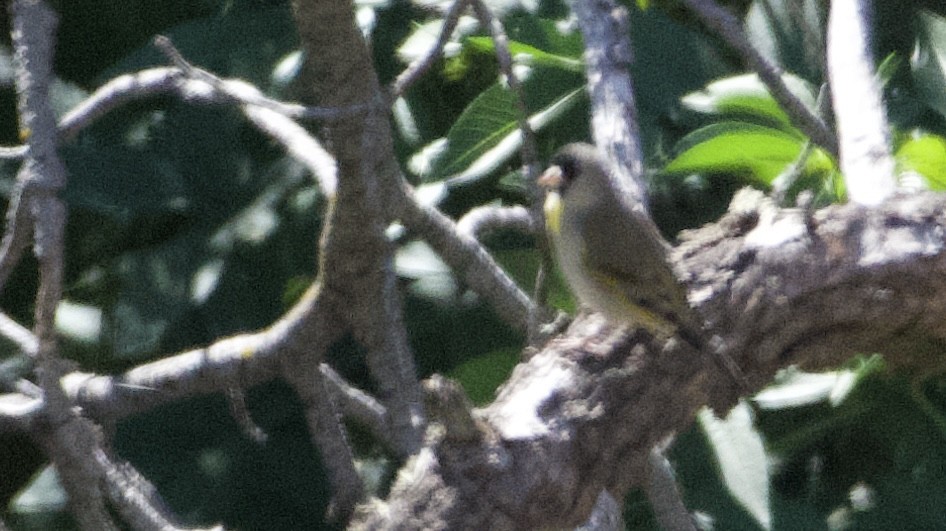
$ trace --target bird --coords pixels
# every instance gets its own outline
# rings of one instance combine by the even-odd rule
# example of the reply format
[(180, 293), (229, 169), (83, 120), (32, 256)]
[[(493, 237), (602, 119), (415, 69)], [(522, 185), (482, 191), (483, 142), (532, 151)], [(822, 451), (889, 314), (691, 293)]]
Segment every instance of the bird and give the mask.
[(602, 314), (613, 325), (640, 327), (663, 340), (677, 335), (699, 350), (702, 343), (700, 320), (687, 302), (686, 291), (676, 278), (667, 258), (670, 247), (646, 212), (633, 210), (624, 206), (604, 160), (595, 147), (585, 143), (572, 143), (561, 148), (551, 160), (551, 164), (538, 179), (538, 184), (547, 190), (543, 206), (546, 228), (559, 268), (573, 293), (581, 303)]

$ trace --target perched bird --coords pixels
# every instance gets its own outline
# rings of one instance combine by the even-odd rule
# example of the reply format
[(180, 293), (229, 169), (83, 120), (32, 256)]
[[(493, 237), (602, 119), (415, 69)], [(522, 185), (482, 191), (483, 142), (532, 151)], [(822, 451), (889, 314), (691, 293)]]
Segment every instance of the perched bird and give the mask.
[(587, 144), (577, 143), (565, 146), (552, 158), (552, 164), (537, 180), (547, 191), (544, 207), (546, 226), (559, 266), (575, 296), (583, 303), (602, 314), (613, 324), (640, 326), (661, 339), (678, 335), (698, 349), (701, 345), (699, 320), (687, 302), (685, 290), (675, 277), (667, 260), (668, 246), (649, 217), (644, 212), (636, 212), (622, 206), (605, 164), (595, 147)]

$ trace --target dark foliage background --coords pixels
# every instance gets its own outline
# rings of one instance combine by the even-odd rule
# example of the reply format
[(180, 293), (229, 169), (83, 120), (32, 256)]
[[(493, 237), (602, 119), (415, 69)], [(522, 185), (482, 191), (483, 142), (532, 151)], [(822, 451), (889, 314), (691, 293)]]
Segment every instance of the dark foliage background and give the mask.
[[(87, 370), (107, 373), (273, 322), (314, 278), (322, 197), (305, 171), (231, 109), (194, 106), (158, 97), (114, 112), (62, 149), (71, 179), (65, 196), (70, 206), (66, 298), (59, 322), (67, 354)], [(755, 425), (769, 466), (747, 466), (744, 472), (769, 485), (767, 512), (774, 529), (813, 529), (946, 528), (946, 390), (938, 374), (888, 374), (881, 360), (866, 353), (831, 379), (815, 384), (787, 372), (780, 387), (792, 400), (760, 402)], [(755, 99), (736, 109), (696, 110), (682, 98), (718, 79), (745, 73), (736, 58), (673, 1), (631, 6), (635, 80), (655, 217), (669, 236), (717, 217), (737, 188), (749, 185), (771, 190), (785, 165), (796, 158), (805, 140)], [(175, 513), (194, 523), (220, 522), (235, 529), (322, 529), (329, 489), (292, 391), (277, 381), (248, 391), (249, 410), (269, 437), (263, 445), (246, 438), (222, 396), (206, 396), (167, 406), (114, 425), (114, 447), (155, 484)], [(287, 1), (167, 2), (109, 0), (61, 2), (55, 104), (64, 112), (109, 78), (165, 62), (149, 42), (157, 32), (169, 36), (188, 60), (223, 77), (241, 77), (272, 95), (293, 100), (293, 57), (297, 44)], [(498, 82), (490, 42), (472, 34), (409, 93), (396, 117), (399, 155), (415, 183), (441, 195), (440, 206), (455, 217), (484, 202), (525, 203), (529, 200), (515, 157), (497, 160), (491, 171), (475, 175), (463, 173), (515, 126), (513, 98)], [(402, 280), (410, 338), (421, 374), (445, 373), (460, 380), (476, 403), (486, 403), (517, 360), (523, 341), (457, 280), (426, 246), (402, 235), (396, 264)], [(876, 43), (897, 136), (898, 162), (916, 170), (925, 186), (941, 188), (946, 180), (946, 8), (931, 2), (878, 2)], [(563, 143), (588, 137), (579, 36), (558, 33), (568, 11), (557, 1), (536, 4), (512, 3), (502, 13), (507, 32), (537, 73), (524, 81), (529, 111), (549, 118), (538, 130), (543, 157)], [(697, 425), (678, 438), (671, 451), (688, 506), (722, 529), (751, 529), (761, 526), (742, 493), (729, 490), (715, 440)], [(6, 521), (17, 529), (69, 529), (63, 498), (40, 455), (27, 438), (4, 436), (0, 442), (0, 493), (7, 508)], [(821, 68), (788, 13), (785, 1), (733, 2), (755, 42), (811, 87), (821, 84)], [(423, 23), (436, 18), (432, 10), (403, 1), (362, 3), (381, 81), (388, 82), (404, 67), (405, 41), (424, 35)], [(539, 261), (531, 237), (496, 233), (487, 240), (496, 257), (523, 286), (530, 287)], [(788, 195), (811, 190), (822, 203), (843, 199), (833, 161), (814, 155)], [(0, 297), (3, 308), (23, 323), (30, 323), (36, 284), (34, 264), (26, 261)], [(0, 143), (18, 143), (8, 37), (0, 58)], [(383, 452), (353, 426), (362, 471), (380, 491), (394, 471)], [(358, 351), (343, 344), (332, 353), (331, 364), (359, 385), (370, 387)], [(651, 529), (655, 525), (641, 493), (627, 499), (628, 529)], [(13, 345), (0, 345), (0, 369), (14, 375), (22, 362)], [(552, 301), (563, 310), (575, 309), (561, 282), (554, 283)], [(422, 148), (443, 137), (450, 139), (448, 151), (432, 158)], [(17, 165), (4, 162), (0, 189), (8, 195)], [(717, 142), (708, 158), (686, 158), (702, 142)], [(937, 360), (943, 345), (923, 345), (916, 351)], [(747, 160), (775, 160), (776, 174)], [(741, 160), (726, 157), (745, 145), (750, 152)], [(733, 94), (722, 91), (714, 102), (733, 103)], [(772, 146), (787, 138), (788, 155)], [(799, 2), (817, 12), (822, 2)]]

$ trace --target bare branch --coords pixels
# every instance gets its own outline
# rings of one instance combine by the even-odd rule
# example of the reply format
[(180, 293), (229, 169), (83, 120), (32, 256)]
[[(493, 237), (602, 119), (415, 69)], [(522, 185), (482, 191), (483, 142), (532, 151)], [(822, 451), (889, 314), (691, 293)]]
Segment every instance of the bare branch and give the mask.
[(324, 299), (314, 287), (282, 318), (264, 331), (221, 339), (214, 344), (144, 364), (118, 375), (100, 375), (72, 373), (64, 377), (63, 384), (69, 397), (92, 417), (104, 421), (119, 419), (181, 398), (225, 390), (233, 386), (248, 387), (274, 378), (284, 370), (294, 370), (299, 356), (321, 357), (329, 345), (344, 332), (326, 311)]
[[(185, 352), (142, 365), (118, 375), (99, 375), (76, 372), (65, 375), (60, 383), (72, 403), (79, 405), (88, 416), (107, 423), (180, 399), (216, 392), (225, 392), (232, 387), (247, 387), (267, 381), (283, 373), (297, 371), (300, 356), (320, 357), (327, 347), (338, 339), (343, 331), (327, 314), (318, 289), (312, 288), (289, 313), (264, 331), (226, 338), (206, 347)], [(371, 422), (384, 427), (385, 408), (367, 395), (350, 387), (332, 370), (323, 366), (322, 371), (333, 395), (340, 398), (343, 413), (371, 428)], [(24, 394), (0, 395), (0, 431), (21, 430), (29, 431), (43, 401)], [(375, 432), (381, 441), (390, 441), (390, 436), (382, 428)]]
[(332, 486), (332, 500), (328, 511), (330, 519), (347, 522), (358, 503), (364, 495), (363, 486), (354, 465), (354, 456), (342, 423), (333, 395), (318, 365), (307, 363), (298, 369), (289, 380), (305, 407), (305, 416), (312, 442), (319, 450)]
[(96, 427), (76, 414), (58, 382), (66, 367), (59, 355), (54, 323), (56, 310), (62, 294), (64, 239), (66, 207), (57, 194), (66, 184), (65, 168), (58, 156), (56, 120), (49, 102), (49, 85), (51, 81), (55, 32), (58, 22), (57, 14), (42, 1), (17, 0), (12, 4), (14, 57), (21, 135), (27, 138), (29, 155), (18, 175), (18, 197), (11, 204), (10, 223), (4, 244), (4, 266), (15, 263), (25, 236), (14, 236), (27, 214), (32, 221), (34, 249), (39, 271), (39, 287), (35, 302), (36, 369), (37, 379), (43, 394), (43, 421), (37, 438), (56, 468), (63, 486), (69, 496), (70, 509), (82, 529), (108, 530), (117, 528), (108, 512), (100, 484), (103, 472), (95, 463), (93, 453), (100, 447), (101, 439)]
[(0, 146), (0, 159), (11, 159), (15, 160), (24, 158), (28, 152), (28, 147), (24, 145), (20, 146)]
[(645, 486), (645, 492), (659, 524), (662, 529), (671, 529), (683, 531), (696, 531), (696, 527), (683, 501), (672, 466), (660, 448), (653, 448), (650, 453), (647, 462), (647, 476)]
[(387, 427), (387, 411), (384, 405), (368, 394), (358, 389), (353, 387), (328, 365), (324, 363), (320, 365), (320, 370), (325, 381), (329, 386), (329, 391), (344, 417), (354, 421), (370, 430), (379, 441), (391, 445), (390, 431)]
[[(282, 356), (299, 355), (303, 346), (316, 347), (305, 354), (310, 355), (319, 347), (308, 338), (292, 341), (294, 330), (322, 328), (331, 329), (336, 327), (305, 324), (297, 316), (282, 319), (269, 331), (227, 338), (205, 348), (178, 354), (139, 366), (119, 375), (98, 375), (75, 372), (63, 377), (62, 384), (68, 396), (92, 417), (109, 422), (149, 410), (160, 405), (198, 395), (226, 391), (236, 385), (248, 387), (269, 380), (278, 374)], [(381, 442), (391, 442), (386, 426), (386, 409), (377, 400), (348, 384), (331, 368), (323, 363), (320, 368), (332, 395), (338, 403), (343, 415), (371, 429)], [(15, 430), (28, 431), (43, 402), (25, 394), (0, 395), (0, 432)], [(337, 339), (337, 333), (323, 336), (319, 342), (327, 345)], [(306, 320), (319, 321), (317, 316), (307, 316)]]
[(42, 412), (43, 404), (42, 399), (29, 397), (23, 394), (1, 394), (0, 399), (0, 433), (19, 431), (32, 431)]
[(153, 42), (188, 79), (199, 82), (191, 95), (188, 90), (181, 91), (186, 96), (190, 95), (198, 99), (205, 96), (206, 90), (202, 85), (210, 85), (215, 101), (222, 96), (225, 102), (228, 98), (230, 103), (240, 103), (258, 106), (298, 119), (312, 119), (332, 121), (357, 117), (380, 107), (377, 101), (358, 102), (351, 105), (331, 108), (307, 106), (275, 100), (264, 95), (254, 86), (241, 80), (223, 80), (209, 72), (190, 64), (174, 46), (170, 39), (164, 36), (157, 36)]
[[(118, 512), (133, 529), (145, 531), (182, 531), (186, 530), (203, 531), (199, 529), (182, 527), (177, 524), (176, 520), (152, 484), (129, 463), (119, 461), (104, 451), (100, 450), (96, 452), (98, 464), (105, 472), (104, 479), (107, 493)], [(222, 531), (224, 526), (216, 526), (205, 531)]]
[(133, 101), (171, 92), (175, 89), (181, 76), (181, 70), (174, 68), (153, 68), (119, 76), (101, 86), (74, 108), (62, 116), (59, 125), (61, 140), (68, 141), (73, 139), (77, 134), (103, 116), (115, 109)]
[(245, 436), (257, 444), (264, 444), (268, 439), (268, 435), (259, 425), (254, 422), (248, 407), (244, 390), (239, 387), (229, 387), (226, 394), (231, 416), (238, 425)]
[[(267, 98), (253, 86), (238, 80), (223, 80), (207, 72), (188, 65), (186, 70), (175, 68), (155, 68), (115, 78), (99, 89), (81, 104), (64, 116), (60, 124), (61, 136), (66, 139), (72, 138), (86, 127), (115, 108), (135, 100), (160, 94), (176, 93), (189, 102), (215, 104), (226, 103), (239, 105), (251, 122), (283, 145), (289, 154), (305, 165), (317, 179), (326, 197), (333, 197), (337, 186), (336, 167), (333, 159), (305, 129), (293, 121), (292, 117), (300, 117), (313, 112), (311, 108), (283, 103)], [(338, 112), (333, 117), (345, 116), (345, 112)]]
[(870, 3), (862, 0), (834, 0), (831, 4), (828, 26), (827, 58), (833, 105), (841, 145), (840, 154), (840, 165), (845, 181), (848, 196), (851, 201), (868, 206), (875, 206), (890, 197), (896, 189), (889, 123), (887, 118), (870, 48)]
[(255, 105), (247, 104), (242, 106), (244, 113), (251, 122), (263, 131), (282, 144), (290, 155), (304, 164), (317, 178), (322, 192), (326, 198), (334, 199), (337, 188), (337, 168), (334, 158), (323, 148), (319, 142), (302, 127), (286, 116), (270, 109)]
[(294, 13), (303, 47), (310, 59), (303, 66), (299, 81), (311, 90), (310, 99), (325, 105), (344, 108), (357, 103), (369, 102), (373, 106), (364, 116), (335, 122), (322, 129), (323, 140), (335, 156), (339, 170), (339, 184), (336, 203), (328, 220), (330, 228), (323, 236), (320, 268), (326, 292), (339, 306), (355, 340), (365, 349), (368, 368), (377, 385), (378, 395), (388, 409), (392, 439), (399, 455), (412, 455), (420, 446), (426, 421), (421, 401), (421, 392), (405, 327), (400, 294), (393, 265), (393, 247), (385, 235), (385, 228), (394, 218), (390, 195), (401, 179), (395, 155), (388, 111), (380, 106), (384, 97), (373, 67), (373, 62), (348, 2), (304, 0), (296, 3)]
[(456, 228), (460, 233), (479, 239), (482, 235), (491, 231), (506, 229), (513, 230), (526, 234), (533, 234), (537, 232), (534, 219), (526, 208), (519, 206), (508, 207), (490, 206), (482, 206), (471, 209), (458, 221)]
[(0, 311), (0, 334), (15, 343), (22, 352), (30, 356), (36, 356), (38, 349), (38, 342), (36, 336), (28, 329), (21, 325), (4, 313)]
[(463, 11), (472, 0), (455, 0), (444, 16), (442, 28), (437, 40), (431, 48), (425, 55), (408, 66), (388, 87), (388, 99), (393, 101), (402, 96), (417, 80), (421, 78), (440, 57), (445, 46), (456, 28)]
[(634, 93), (628, 69), (631, 61), (627, 10), (612, 0), (578, 0), (572, 6), (585, 42), (584, 60), (588, 82), (587, 87), (591, 101), (591, 127), (595, 145), (604, 152), (616, 184), (622, 191), (622, 197), (627, 198), (628, 207), (635, 211), (648, 212), (648, 198), (643, 173), (643, 159)]
[[(279, 113), (288, 118), (311, 120), (332, 120), (365, 113), (367, 105), (354, 106), (342, 109), (330, 109), (283, 102), (269, 98), (247, 83), (239, 80), (224, 80), (196, 67), (191, 67), (185, 71), (175, 67), (157, 67), (119, 76), (107, 82), (62, 117), (59, 124), (61, 141), (72, 140), (77, 134), (111, 111), (133, 101), (164, 94), (177, 93), (185, 100), (193, 103), (216, 104), (223, 103), (253, 105)], [(195, 77), (187, 78), (185, 72), (195, 73)]]
[(456, 273), (466, 283), (477, 293), (488, 301), (508, 325), (517, 330), (526, 331), (531, 313), (534, 309), (533, 302), (500, 267), (485, 248), (471, 236), (458, 231), (454, 222), (436, 209), (420, 204), (414, 197), (410, 189), (405, 185), (395, 197), (398, 213), (405, 226), (421, 235)]
[[(6, 226), (0, 247), (0, 290), (4, 287), (10, 275), (19, 262), (30, 243), (33, 229), (33, 220), (27, 211), (27, 202), (23, 198), (26, 181), (18, 178), (8, 205), (6, 217)], [(23, 173), (19, 175), (27, 175)]]
[[(537, 181), (539, 170), (538, 151), (535, 134), (531, 122), (529, 109), (526, 105), (522, 85), (513, 68), (513, 61), (509, 48), (509, 40), (501, 23), (482, 0), (472, 0), (474, 9), (481, 24), (488, 29), (492, 37), (500, 70), (514, 95), (518, 111), (517, 121), (522, 143), (521, 157), (531, 202), (529, 213), (533, 221), (532, 225), (544, 225), (544, 213), (542, 207), (544, 195), (537, 189)], [(534, 302), (531, 306), (526, 326), (530, 343), (544, 340), (541, 327), (546, 317), (544, 309), (547, 295), (546, 272), (553, 267), (549, 246), (543, 231), (538, 231), (537, 246), (542, 259), (534, 285)]]

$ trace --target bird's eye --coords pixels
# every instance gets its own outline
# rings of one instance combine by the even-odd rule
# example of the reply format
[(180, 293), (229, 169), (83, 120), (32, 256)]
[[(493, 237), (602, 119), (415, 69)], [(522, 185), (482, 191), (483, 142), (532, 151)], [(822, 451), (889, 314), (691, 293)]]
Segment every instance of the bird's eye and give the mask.
[(562, 181), (560, 185), (562, 189), (566, 188), (571, 184), (578, 174), (578, 162), (575, 157), (568, 155), (560, 155), (553, 160), (553, 163), (561, 169), (561, 175)]

